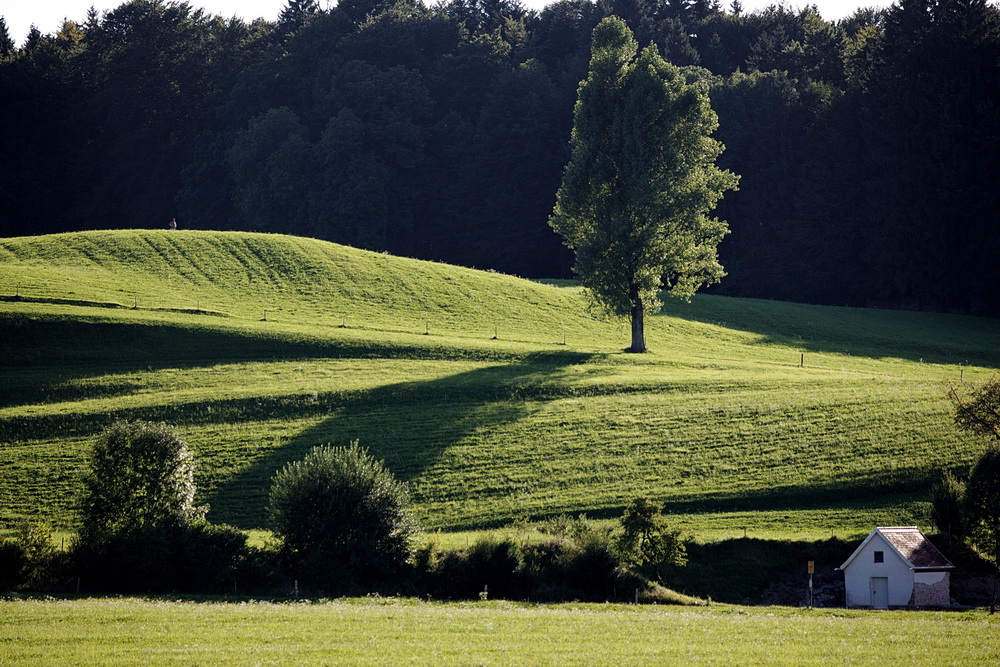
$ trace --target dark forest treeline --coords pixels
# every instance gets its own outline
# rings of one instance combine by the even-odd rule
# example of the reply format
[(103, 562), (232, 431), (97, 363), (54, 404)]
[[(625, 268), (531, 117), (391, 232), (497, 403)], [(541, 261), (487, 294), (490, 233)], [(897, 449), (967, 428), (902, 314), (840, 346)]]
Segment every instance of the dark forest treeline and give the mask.
[(564, 168), (577, 86), (586, 73), (591, 30), (611, 13), (626, 19), (641, 43), (655, 42), (670, 60), (709, 87), (727, 149), (719, 164), (742, 175), (741, 190), (728, 195), (718, 211), (733, 229), (719, 250), (728, 273), (716, 293), (813, 302), (999, 314), (1000, 301), (1000, 9), (984, 0), (904, 0), (887, 11), (861, 10), (842, 22), (825, 22), (814, 9), (792, 10), (778, 6), (752, 14), (704, 0), (563, 0), (534, 13), (513, 0), (447, 0), (429, 7), (418, 0), (344, 0), (327, 12), (314, 0), (290, 0), (276, 22), (225, 20), (176, 1), (134, 0), (100, 16), (95, 12), (49, 36), (34, 31), (17, 47), (0, 24), (0, 237), (94, 228), (162, 227), (175, 216), (183, 228), (256, 230), (306, 235), (377, 250), (532, 276), (567, 276), (572, 258), (546, 224)]

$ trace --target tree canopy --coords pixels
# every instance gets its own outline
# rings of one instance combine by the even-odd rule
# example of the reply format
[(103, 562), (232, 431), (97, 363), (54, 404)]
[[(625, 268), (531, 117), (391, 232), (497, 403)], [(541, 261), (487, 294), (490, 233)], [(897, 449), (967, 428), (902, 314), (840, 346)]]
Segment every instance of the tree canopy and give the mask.
[(184, 525), (204, 517), (205, 509), (194, 505), (195, 486), (193, 480), (194, 462), (185, 442), (166, 425), (141, 422), (119, 422), (102, 432), (95, 442), (90, 458), (88, 471), (83, 480), (82, 519), (81, 536), (86, 539), (158, 528), (167, 525)]
[(408, 508), (408, 497), (405, 485), (397, 481), (383, 463), (374, 459), (355, 442), (346, 447), (319, 446), (312, 449), (303, 460), (290, 463), (275, 474), (269, 496), (269, 511), (276, 533), (283, 541), (283, 548), (294, 566), (321, 586), (345, 588), (353, 583), (379, 581), (398, 571), (410, 557), (417, 525)]
[(955, 424), (963, 430), (980, 435), (996, 441), (1000, 441), (1000, 377), (994, 377), (980, 385), (948, 385), (947, 396), (953, 406)]
[(687, 82), (679, 69), (663, 60), (654, 45), (638, 52), (632, 32), (621, 18), (607, 18), (594, 29), (590, 72), (580, 87), (571, 140), (572, 150), (550, 223), (575, 253), (574, 271), (596, 301), (614, 316), (628, 316), (632, 324), (632, 352), (647, 351), (643, 328), (644, 314), (659, 309), (658, 294), (664, 282), (674, 294), (689, 298), (700, 286), (718, 281), (724, 273), (715, 250), (728, 229), (723, 222), (707, 216), (726, 190), (735, 188), (739, 178), (714, 164), (723, 147), (711, 137), (718, 120), (710, 105), (706, 86)]
[(625, 560), (641, 567), (649, 567), (658, 581), (663, 582), (662, 568), (666, 566), (684, 566), (687, 562), (687, 550), (679, 530), (670, 528), (665, 517), (662, 513), (662, 505), (646, 498), (634, 498), (626, 508), (620, 520), (622, 532), (618, 540), (618, 546)]

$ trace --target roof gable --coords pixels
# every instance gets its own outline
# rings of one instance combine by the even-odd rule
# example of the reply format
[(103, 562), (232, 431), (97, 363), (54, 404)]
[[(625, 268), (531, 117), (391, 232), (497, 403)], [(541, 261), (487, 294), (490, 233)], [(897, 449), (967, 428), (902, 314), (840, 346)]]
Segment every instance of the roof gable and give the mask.
[(948, 560), (920, 531), (915, 525), (907, 527), (878, 527), (873, 530), (845, 562), (840, 566), (841, 570), (847, 568), (864, 549), (871, 540), (877, 537), (884, 541), (911, 569), (950, 569), (954, 567)]

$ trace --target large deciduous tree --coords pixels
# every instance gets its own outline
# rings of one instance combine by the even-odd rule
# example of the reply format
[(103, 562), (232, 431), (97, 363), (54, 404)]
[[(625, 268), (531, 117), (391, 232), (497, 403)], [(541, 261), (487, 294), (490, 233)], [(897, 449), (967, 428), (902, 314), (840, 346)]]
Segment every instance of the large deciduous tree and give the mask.
[(621, 19), (610, 16), (594, 29), (589, 75), (580, 85), (571, 140), (572, 151), (549, 223), (575, 253), (574, 270), (595, 301), (613, 315), (630, 318), (632, 327), (631, 352), (645, 352), (644, 316), (661, 305), (657, 295), (664, 285), (677, 296), (688, 298), (703, 285), (717, 282), (724, 274), (715, 249), (728, 230), (725, 223), (708, 215), (726, 191), (736, 188), (739, 177), (714, 165), (724, 146), (710, 136), (718, 125), (704, 86), (688, 83), (680, 70), (663, 59), (652, 45), (639, 52), (631, 31)]

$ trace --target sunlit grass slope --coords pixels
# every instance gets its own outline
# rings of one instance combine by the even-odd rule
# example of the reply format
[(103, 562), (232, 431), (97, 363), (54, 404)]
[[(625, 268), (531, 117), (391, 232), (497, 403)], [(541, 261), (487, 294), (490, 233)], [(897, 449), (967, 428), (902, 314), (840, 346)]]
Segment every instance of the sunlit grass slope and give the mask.
[(320, 443), (358, 440), (410, 484), (417, 511), (428, 529), (481, 528), (566, 512), (615, 517), (630, 498), (643, 493), (665, 502), (680, 524), (706, 534), (734, 533), (818, 535), (863, 533), (874, 523), (926, 523), (926, 489), (939, 468), (967, 466), (983, 445), (958, 435), (950, 423), (942, 382), (987, 379), (1000, 364), (1000, 326), (988, 319), (819, 307), (703, 296), (687, 304), (672, 301), (648, 326), (651, 355), (626, 355), (627, 328), (593, 317), (580, 290), (544, 285), (502, 275), (371, 253), (314, 240), (242, 233), (115, 231), (0, 240), (0, 530), (25, 517), (44, 518), (64, 528), (74, 525), (71, 511), (88, 445), (99, 430), (117, 418), (162, 420), (176, 426), (197, 455), (199, 489), (213, 519), (249, 528), (266, 526), (266, 492), (274, 470)]

